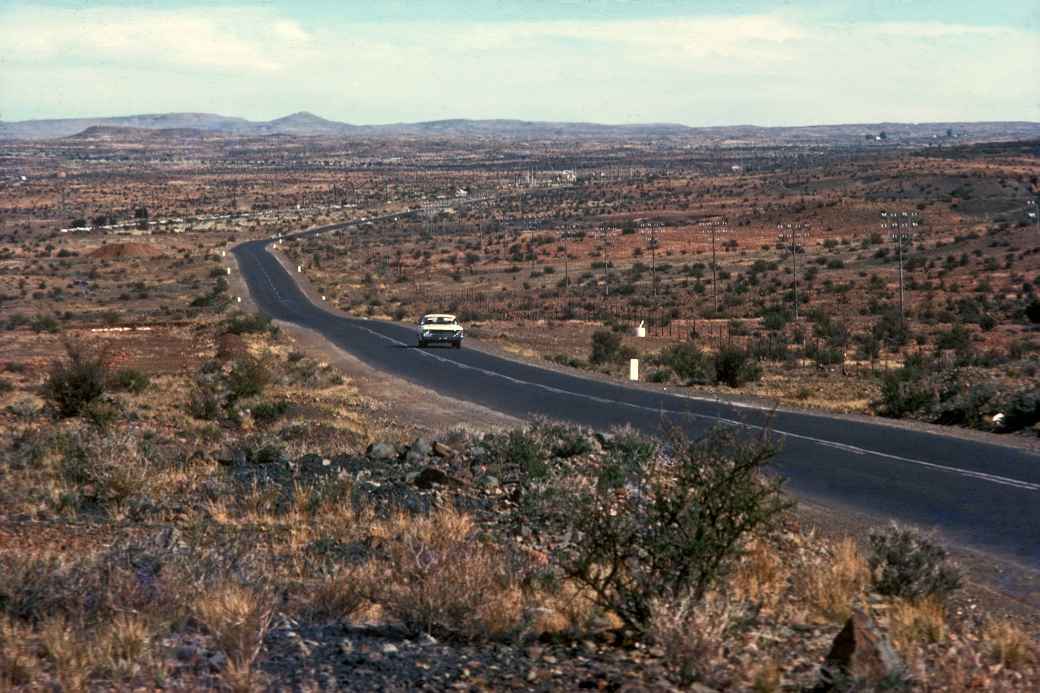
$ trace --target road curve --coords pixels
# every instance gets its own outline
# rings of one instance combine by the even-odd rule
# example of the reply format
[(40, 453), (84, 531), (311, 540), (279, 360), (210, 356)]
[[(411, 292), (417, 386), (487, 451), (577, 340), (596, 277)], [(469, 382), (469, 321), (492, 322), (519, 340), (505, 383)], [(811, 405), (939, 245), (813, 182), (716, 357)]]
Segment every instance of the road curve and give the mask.
[[(742, 405), (632, 388), (544, 369), (470, 349), (415, 349), (415, 331), (392, 323), (336, 316), (311, 302), (280, 263), (266, 249), (271, 239), (243, 243), (232, 250), (257, 307), (273, 318), (310, 328), (375, 368), (455, 398), (471, 401), (516, 417), (545, 416), (603, 429), (627, 423), (649, 433), (659, 433), (665, 425), (677, 424), (694, 435), (721, 421), (757, 430), (767, 426), (784, 440), (775, 466), (788, 479), (787, 488), (797, 496), (940, 530), (948, 540), (973, 548), (996, 553), (1033, 568), (1040, 568), (1040, 455), (1025, 450), (939, 434), (810, 413), (780, 411), (773, 413)], [(310, 230), (298, 236), (334, 232), (351, 224), (339, 224)]]

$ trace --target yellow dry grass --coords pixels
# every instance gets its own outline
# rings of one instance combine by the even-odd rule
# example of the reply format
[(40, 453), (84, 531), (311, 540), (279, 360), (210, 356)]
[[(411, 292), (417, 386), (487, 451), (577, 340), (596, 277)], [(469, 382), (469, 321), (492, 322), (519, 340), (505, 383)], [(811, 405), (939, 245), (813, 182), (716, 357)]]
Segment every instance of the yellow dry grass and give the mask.
[(272, 617), (273, 601), (270, 594), (258, 589), (229, 583), (201, 596), (192, 607), (193, 614), (204, 625), (228, 659), (223, 675), (227, 684), (235, 691), (251, 691), (259, 678), (252, 665), (260, 651)]
[(1020, 626), (1009, 620), (1000, 618), (990, 619), (983, 632), (982, 637), (983, 644), (993, 662), (1011, 669), (1019, 669), (1027, 665), (1040, 663), (1040, 644)]
[(869, 582), (870, 572), (866, 561), (852, 538), (845, 538), (836, 544), (829, 559), (812, 565), (803, 566), (798, 581), (801, 592), (816, 614), (832, 622), (844, 622), (850, 615), (854, 604), (861, 595)]

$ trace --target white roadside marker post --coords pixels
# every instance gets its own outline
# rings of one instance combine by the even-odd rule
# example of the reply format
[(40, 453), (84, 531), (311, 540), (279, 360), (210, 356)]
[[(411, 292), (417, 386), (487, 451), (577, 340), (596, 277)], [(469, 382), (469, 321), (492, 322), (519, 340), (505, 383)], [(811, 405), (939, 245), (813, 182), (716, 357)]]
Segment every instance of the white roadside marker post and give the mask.
[(630, 359), (630, 368), (629, 379), (632, 381), (638, 381), (639, 379), (638, 370), (639, 372), (639, 363), (638, 359)]

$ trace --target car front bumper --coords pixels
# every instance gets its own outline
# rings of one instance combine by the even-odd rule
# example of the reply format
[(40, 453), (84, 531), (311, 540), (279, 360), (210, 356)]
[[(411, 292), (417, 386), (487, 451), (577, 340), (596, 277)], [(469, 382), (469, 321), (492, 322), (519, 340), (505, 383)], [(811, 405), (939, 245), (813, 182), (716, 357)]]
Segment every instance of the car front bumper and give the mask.
[(463, 333), (441, 332), (429, 332), (431, 333), (421, 334), (420, 338), (423, 342), (432, 343), (446, 343), (461, 342), (463, 339)]

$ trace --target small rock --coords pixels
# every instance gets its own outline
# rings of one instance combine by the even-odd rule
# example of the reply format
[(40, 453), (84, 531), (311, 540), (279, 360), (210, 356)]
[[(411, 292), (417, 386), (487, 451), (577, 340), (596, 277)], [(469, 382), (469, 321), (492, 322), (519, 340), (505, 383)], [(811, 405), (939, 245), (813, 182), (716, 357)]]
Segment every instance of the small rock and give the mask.
[(431, 635), (427, 633), (423, 633), (418, 639), (419, 645), (429, 646), (438, 644), (438, 640)]
[(395, 645), (391, 643), (387, 643), (382, 646), (381, 651), (384, 655), (394, 655), (399, 652), (399, 648)]
[(481, 488), (490, 490), (500, 487), (500, 482), (498, 478), (489, 474), (485, 474), (477, 479), (476, 483)]
[(432, 467), (426, 467), (416, 476), (413, 482), (416, 487), (427, 491), (436, 485), (461, 485), (458, 481), (449, 476), (444, 472)]
[(355, 649), (354, 644), (349, 638), (344, 638), (340, 640), (339, 645), (338, 645), (340, 653), (345, 655), (349, 655), (353, 654)]
[(886, 681), (892, 681), (905, 673), (905, 666), (886, 637), (862, 610), (856, 609), (834, 641), (821, 672), (821, 680), (813, 690), (821, 693), (836, 690), (837, 682), (848, 679), (861, 680), (870, 686)]
[(178, 660), (185, 661), (191, 660), (197, 656), (198, 652), (197, 648), (194, 646), (189, 644), (185, 644), (178, 647), (175, 652), (175, 656)]
[(413, 464), (419, 464), (423, 462), (427, 459), (427, 455), (419, 452), (411, 448), (406, 454), (404, 459), (406, 463)]
[(415, 440), (410, 447), (410, 452), (415, 452), (420, 455), (425, 456), (429, 456), (433, 451), (433, 446), (427, 439), (420, 437)]
[(444, 458), (453, 457), (457, 454), (454, 449), (438, 441), (433, 444), (433, 451), (435, 455)]
[(226, 655), (222, 652), (217, 652), (208, 657), (208, 663), (211, 669), (216, 670), (221, 670), (226, 666), (228, 659)]
[(365, 453), (368, 457), (375, 460), (389, 460), (396, 459), (398, 455), (396, 448), (392, 444), (384, 442), (371, 444)]

